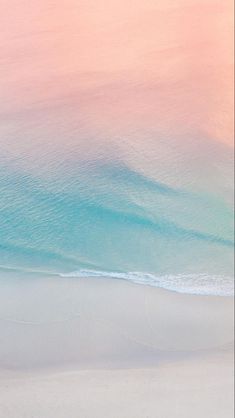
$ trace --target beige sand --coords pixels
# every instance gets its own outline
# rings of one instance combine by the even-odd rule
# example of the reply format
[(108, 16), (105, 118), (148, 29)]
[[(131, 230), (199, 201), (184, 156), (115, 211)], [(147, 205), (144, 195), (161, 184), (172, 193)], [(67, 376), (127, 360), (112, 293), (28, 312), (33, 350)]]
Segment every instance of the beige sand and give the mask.
[(0, 308), (1, 328), (0, 361), (0, 416), (6, 418), (102, 418), (169, 418), (174, 417), (233, 418), (233, 367), (232, 352), (233, 330), (233, 298), (189, 296), (131, 284), (117, 280), (85, 279), (50, 279), (44, 280), (27, 280), (1, 284)]
[(1, 417), (22, 418), (110, 418), (200, 418), (233, 418), (233, 375), (230, 363), (226, 357), (218, 358), (214, 356), (200, 361), (187, 361), (150, 369), (108, 370), (97, 371), (97, 370), (41, 375), (37, 372), (32, 376), (0, 380), (0, 411)]

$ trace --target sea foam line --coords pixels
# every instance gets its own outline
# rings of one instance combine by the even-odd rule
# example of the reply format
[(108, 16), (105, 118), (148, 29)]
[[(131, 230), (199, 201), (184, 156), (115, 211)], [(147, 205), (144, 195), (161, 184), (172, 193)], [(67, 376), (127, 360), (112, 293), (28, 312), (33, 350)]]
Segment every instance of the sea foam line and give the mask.
[(141, 272), (111, 272), (88, 269), (79, 269), (79, 270), (67, 273), (61, 273), (50, 271), (46, 271), (23, 268), (6, 266), (0, 265), (0, 270), (18, 272), (22, 274), (30, 274), (50, 278), (54, 277), (81, 278), (108, 278), (124, 280), (143, 285), (147, 285), (181, 293), (200, 295), (230, 296), (234, 296), (235, 285), (233, 277), (204, 274), (173, 274), (158, 276), (151, 273)]
[(127, 280), (139, 284), (147, 285), (181, 293), (202, 295), (233, 296), (234, 294), (234, 277), (214, 276), (206, 274), (185, 274), (169, 275), (157, 276), (151, 273), (137, 272), (130, 272), (126, 273), (118, 272), (109, 272), (84, 269), (72, 272), (60, 274), (61, 277), (88, 278), (100, 277)]

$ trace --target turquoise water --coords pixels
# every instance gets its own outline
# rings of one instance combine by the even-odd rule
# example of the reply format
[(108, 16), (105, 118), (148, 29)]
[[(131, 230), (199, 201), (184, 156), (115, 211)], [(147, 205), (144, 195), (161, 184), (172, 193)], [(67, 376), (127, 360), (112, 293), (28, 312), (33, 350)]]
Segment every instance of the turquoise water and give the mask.
[(0, 14), (1, 47), (0, 96), (0, 278), (32, 276), (32, 280), (43, 274), (73, 277), (107, 276), (184, 292), (211, 294), (231, 294), (233, 290), (233, 165), (232, 135), (233, 95), (232, 25), (230, 5), (222, 1), (216, 6), (212, 1), (149, 1), (124, 2), (66, 1), (21, 2), (12, 0), (10, 8), (5, 1)]
[[(166, 140), (160, 147), (156, 137), (145, 146), (150, 148), (148, 156), (138, 154), (138, 145), (134, 153), (130, 145), (136, 146), (136, 138), (129, 138), (128, 146), (124, 150), (107, 155), (105, 151), (106, 141), (100, 140), (100, 147), (96, 150), (97, 142), (89, 140), (90, 148), (100, 153), (79, 155), (79, 138), (75, 150), (69, 142), (60, 149), (50, 146), (42, 157), (34, 160), (35, 143), (17, 157), (5, 151), (0, 161), (0, 232), (1, 236), (0, 251), (1, 276), (8, 277), (12, 272), (50, 274), (80, 277), (101, 276), (120, 278), (140, 283), (196, 293), (231, 294), (233, 286), (233, 219), (231, 175), (232, 171), (231, 150), (214, 142), (205, 142), (200, 151), (206, 157), (195, 156), (195, 166), (187, 167), (190, 150), (179, 143), (163, 170), (160, 155), (173, 143)], [(138, 158), (138, 168), (133, 162), (134, 157)], [(43, 151), (38, 142), (39, 154)]]

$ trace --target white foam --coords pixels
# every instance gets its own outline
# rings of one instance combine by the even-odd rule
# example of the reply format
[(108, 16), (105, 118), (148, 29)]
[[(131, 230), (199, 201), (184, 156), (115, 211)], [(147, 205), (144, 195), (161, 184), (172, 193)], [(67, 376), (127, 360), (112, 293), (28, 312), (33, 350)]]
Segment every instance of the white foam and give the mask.
[(157, 287), (182, 293), (204, 295), (230, 296), (234, 296), (234, 278), (230, 277), (216, 276), (205, 274), (184, 274), (170, 275), (156, 276), (150, 273), (134, 272), (123, 273), (117, 272), (110, 272), (82, 269), (71, 273), (59, 274), (63, 277), (76, 277), (80, 278), (91, 277), (103, 277), (126, 280), (136, 283)]

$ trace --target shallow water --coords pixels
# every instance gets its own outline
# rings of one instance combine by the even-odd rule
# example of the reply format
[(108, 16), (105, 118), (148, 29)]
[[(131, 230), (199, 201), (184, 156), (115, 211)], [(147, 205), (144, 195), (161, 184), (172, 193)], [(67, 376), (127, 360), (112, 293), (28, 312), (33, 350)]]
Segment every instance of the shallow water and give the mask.
[(135, 9), (131, 2), (117, 2), (61, 0), (56, 5), (53, 1), (1, 3), (0, 18), (1, 49), (0, 160), (0, 275), (10, 279), (12, 273), (38, 272), (42, 274), (88, 275), (118, 277), (177, 290), (209, 294), (231, 294), (233, 285), (233, 154), (231, 146), (232, 130), (232, 68), (231, 3), (222, 1), (191, 2), (179, 0), (172, 6), (172, 2), (135, 2)]

